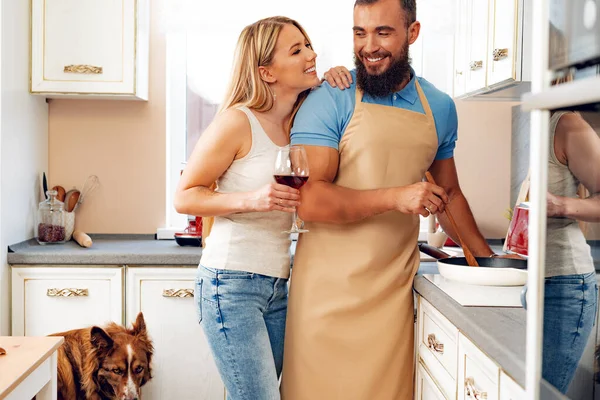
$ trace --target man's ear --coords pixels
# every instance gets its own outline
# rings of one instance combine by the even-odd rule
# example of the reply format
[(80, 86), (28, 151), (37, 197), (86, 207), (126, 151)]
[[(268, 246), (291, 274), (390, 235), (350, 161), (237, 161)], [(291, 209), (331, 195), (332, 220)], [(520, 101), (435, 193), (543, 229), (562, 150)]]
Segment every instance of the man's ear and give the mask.
[(271, 83), (275, 83), (276, 79), (272, 74), (268, 67), (260, 66), (259, 69), (259, 74), (261, 78), (264, 82)]
[(408, 36), (409, 45), (411, 45), (418, 39), (420, 31), (420, 23), (419, 21), (415, 21), (409, 26), (408, 31)]

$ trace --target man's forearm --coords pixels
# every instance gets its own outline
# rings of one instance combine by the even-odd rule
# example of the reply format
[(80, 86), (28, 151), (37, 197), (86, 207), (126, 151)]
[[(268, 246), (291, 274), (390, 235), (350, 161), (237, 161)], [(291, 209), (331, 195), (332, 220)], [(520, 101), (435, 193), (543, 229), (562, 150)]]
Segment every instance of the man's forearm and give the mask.
[(298, 210), (300, 218), (306, 221), (336, 223), (343, 224), (357, 221), (392, 210), (394, 202), (391, 191), (387, 189), (357, 190), (346, 188), (327, 182), (319, 181), (307, 183), (301, 190), (301, 204)]
[[(467, 201), (462, 192), (458, 192), (453, 196), (451, 196), (451, 202), (445, 207), (449, 208), (460, 232), (461, 237), (471, 251), (475, 256), (484, 257), (490, 256), (493, 252), (480, 232), (477, 226)], [(452, 239), (455, 242), (460, 245), (460, 242), (457, 235), (449, 221), (445, 212), (437, 215), (438, 219), (444, 230)]]

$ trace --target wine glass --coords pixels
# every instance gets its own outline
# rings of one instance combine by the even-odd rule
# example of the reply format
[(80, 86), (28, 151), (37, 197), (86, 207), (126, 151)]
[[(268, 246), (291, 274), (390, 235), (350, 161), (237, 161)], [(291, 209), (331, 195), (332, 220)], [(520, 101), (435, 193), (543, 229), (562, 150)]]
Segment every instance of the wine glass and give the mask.
[[(292, 145), (283, 147), (279, 149), (276, 157), (274, 177), (276, 182), (296, 189), (300, 189), (305, 184), (309, 177), (309, 172), (308, 159), (304, 147), (297, 145)], [(298, 218), (297, 210), (294, 211), (292, 227), (283, 233), (304, 233), (309, 230), (299, 228), (297, 222)]]

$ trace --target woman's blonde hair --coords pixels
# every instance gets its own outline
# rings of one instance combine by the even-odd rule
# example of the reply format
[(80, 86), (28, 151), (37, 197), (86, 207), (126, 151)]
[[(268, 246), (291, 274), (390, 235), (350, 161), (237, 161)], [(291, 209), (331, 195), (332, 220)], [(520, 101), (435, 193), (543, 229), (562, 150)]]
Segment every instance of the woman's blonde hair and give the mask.
[[(275, 16), (260, 20), (244, 28), (239, 37), (235, 53), (232, 75), (225, 98), (219, 110), (221, 112), (233, 107), (244, 106), (260, 112), (269, 111), (273, 106), (275, 97), (268, 83), (262, 80), (259, 71), (260, 66), (268, 66), (272, 64), (277, 40), (284, 25), (292, 25), (299, 29), (310, 45), (311, 41), (306, 32), (297, 21), (283, 16)], [(309, 93), (310, 88), (300, 94), (293, 108), (287, 129), (290, 129), (294, 117), (301, 104)]]
[[(260, 112), (267, 112), (274, 106), (275, 96), (268, 83), (261, 78), (259, 71), (260, 66), (268, 66), (272, 64), (277, 40), (284, 26), (289, 24), (298, 28), (308, 42), (312, 44), (306, 32), (297, 21), (283, 16), (275, 16), (260, 20), (244, 28), (239, 37), (236, 47), (231, 79), (223, 102), (220, 107), (219, 113), (234, 107), (245, 106)], [(288, 133), (291, 129), (294, 118), (298, 110), (310, 91), (308, 89), (298, 95), (288, 122)], [(203, 243), (210, 233), (215, 217), (203, 217), (202, 239)], [(215, 190), (217, 183), (213, 183), (209, 188)]]

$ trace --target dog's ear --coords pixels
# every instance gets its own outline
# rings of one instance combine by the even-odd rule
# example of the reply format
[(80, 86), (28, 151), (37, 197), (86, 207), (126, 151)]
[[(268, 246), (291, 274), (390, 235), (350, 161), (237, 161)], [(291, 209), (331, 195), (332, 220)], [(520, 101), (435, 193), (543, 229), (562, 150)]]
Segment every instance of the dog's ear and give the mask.
[(133, 329), (134, 335), (146, 335), (146, 326), (144, 318), (142, 312), (139, 312), (133, 325)]
[(100, 327), (95, 326), (91, 328), (90, 336), (90, 340), (93, 346), (99, 351), (104, 352), (110, 350), (113, 346), (114, 342), (106, 332)]

